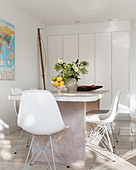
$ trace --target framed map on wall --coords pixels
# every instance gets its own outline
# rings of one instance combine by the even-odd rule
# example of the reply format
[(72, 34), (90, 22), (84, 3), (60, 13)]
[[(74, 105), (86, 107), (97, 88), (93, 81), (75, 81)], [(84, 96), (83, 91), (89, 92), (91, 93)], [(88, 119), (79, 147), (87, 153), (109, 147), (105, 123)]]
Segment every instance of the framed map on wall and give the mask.
[(14, 80), (15, 74), (15, 26), (7, 22), (0, 19), (0, 80)]

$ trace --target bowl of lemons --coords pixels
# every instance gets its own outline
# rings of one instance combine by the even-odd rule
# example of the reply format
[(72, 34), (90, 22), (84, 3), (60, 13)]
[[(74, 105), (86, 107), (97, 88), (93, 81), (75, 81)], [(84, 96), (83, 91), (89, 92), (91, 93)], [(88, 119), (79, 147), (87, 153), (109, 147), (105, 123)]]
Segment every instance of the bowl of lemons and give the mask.
[(67, 80), (67, 78), (59, 76), (55, 77), (52, 77), (52, 85), (57, 88), (57, 93), (60, 94), (61, 94), (61, 89), (65, 87), (65, 84)]

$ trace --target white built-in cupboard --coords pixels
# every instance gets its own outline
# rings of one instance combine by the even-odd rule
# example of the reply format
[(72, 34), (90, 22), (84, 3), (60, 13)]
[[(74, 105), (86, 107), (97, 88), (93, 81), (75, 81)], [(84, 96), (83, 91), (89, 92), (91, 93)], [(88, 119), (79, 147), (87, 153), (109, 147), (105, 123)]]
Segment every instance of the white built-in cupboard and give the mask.
[(88, 84), (103, 85), (103, 89), (110, 90), (101, 101), (101, 108), (109, 108), (113, 97), (118, 89), (123, 88), (123, 93), (121, 97), (121, 105), (120, 109), (123, 109), (129, 106), (129, 100), (128, 96), (129, 90), (129, 32), (107, 32), (105, 33), (97, 33), (85, 34), (63, 35), (48, 35), (48, 47), (47, 74), (48, 89), (53, 90), (55, 89), (50, 85), (51, 77), (58, 75), (54, 69), (54, 64), (57, 62), (58, 58), (62, 58), (66, 62), (70, 62), (75, 61), (78, 57), (81, 61), (85, 60), (89, 62), (88, 75), (81, 75), (81, 79), (78, 84)]

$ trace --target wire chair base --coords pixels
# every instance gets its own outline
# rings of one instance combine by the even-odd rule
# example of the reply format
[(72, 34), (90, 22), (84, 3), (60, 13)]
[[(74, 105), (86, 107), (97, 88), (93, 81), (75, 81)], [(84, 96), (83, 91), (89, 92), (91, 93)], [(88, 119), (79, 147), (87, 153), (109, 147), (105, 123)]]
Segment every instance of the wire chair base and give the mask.
[[(110, 124), (102, 124), (98, 123), (94, 125), (94, 123), (89, 123), (89, 124), (86, 136), (86, 146), (87, 146), (93, 149), (94, 151), (101, 143), (102, 147), (99, 147), (100, 150), (100, 148), (105, 150), (107, 152), (111, 154), (110, 159), (115, 162), (115, 157), (113, 151), (112, 144), (111, 145), (111, 140), (112, 138), (112, 142), (113, 142), (112, 132)], [(109, 134), (111, 135), (111, 139), (110, 138)], [(114, 142), (113, 145), (114, 147)]]
[[(42, 152), (45, 158), (48, 164), (50, 169), (52, 170), (52, 168), (47, 156), (46, 152), (47, 150), (51, 150), (52, 156), (52, 158), (54, 170), (56, 170), (56, 166), (55, 161), (54, 154), (61, 159), (63, 163), (67, 166), (68, 169), (69, 167), (67, 160), (67, 159), (64, 153), (59, 139), (57, 135), (56, 134), (52, 136), (49, 136), (49, 140), (50, 139), (48, 143), (46, 145), (45, 142), (42, 138), (41, 140), (42, 144), (41, 147), (39, 144), (40, 136), (38, 136), (34, 135), (32, 138), (31, 144), (29, 149), (25, 163), (23, 170), (28, 170), (30, 166), (32, 166), (37, 159)], [(63, 155), (63, 157), (59, 155), (57, 151), (55, 150), (54, 145), (55, 139), (59, 145), (60, 148)], [(33, 145), (34, 145), (34, 147), (33, 154), (32, 154), (30, 159), (28, 160), (30, 153), (31, 150)], [(37, 150), (39, 150), (38, 154), (36, 154)], [(35, 139), (36, 137), (36, 141)]]
[(28, 133), (26, 133), (24, 137), (22, 137), (23, 135), (24, 130), (22, 129), (20, 134), (19, 139), (17, 143), (17, 144), (14, 154), (17, 154), (18, 148), (19, 150), (20, 145), (24, 144), (24, 143), (27, 138), (27, 143), (26, 147), (29, 147), (30, 134)]

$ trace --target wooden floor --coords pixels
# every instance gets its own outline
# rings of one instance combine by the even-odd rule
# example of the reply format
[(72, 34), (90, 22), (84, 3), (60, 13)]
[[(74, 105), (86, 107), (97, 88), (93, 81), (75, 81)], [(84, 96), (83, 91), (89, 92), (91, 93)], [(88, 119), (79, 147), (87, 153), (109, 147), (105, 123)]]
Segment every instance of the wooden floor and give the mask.
[[(76, 166), (70, 167), (70, 170), (121, 170), (131, 170), (136, 169), (136, 122), (128, 121), (115, 121), (115, 126), (114, 133), (117, 137), (118, 135), (119, 142), (114, 144), (116, 144), (115, 155), (116, 153), (116, 162), (113, 162), (101, 154), (99, 153), (94, 152), (88, 149), (86, 151), (86, 163), (85, 167), (81, 167)], [(19, 170), (23, 169), (24, 164), (28, 149), (25, 145), (25, 144), (21, 146), (19, 150), (17, 155), (14, 155), (14, 151), (17, 143), (20, 131), (18, 131), (8, 135), (4, 136), (1, 132), (0, 135), (0, 170)], [(48, 164), (44, 163), (40, 163), (36, 162), (30, 169), (35, 170), (49, 170)], [(67, 169), (64, 165), (56, 164), (57, 170), (65, 170)]]

